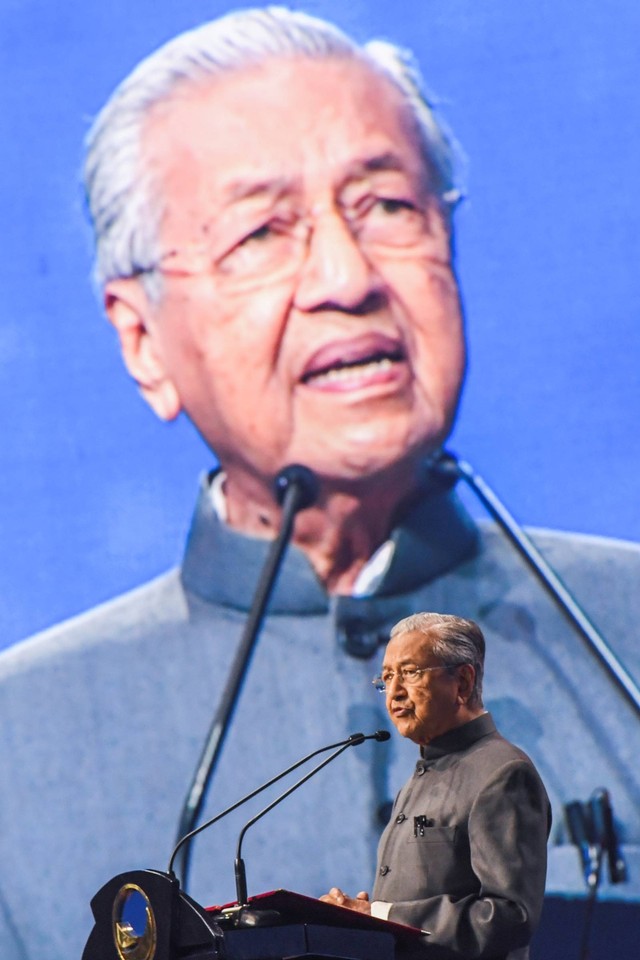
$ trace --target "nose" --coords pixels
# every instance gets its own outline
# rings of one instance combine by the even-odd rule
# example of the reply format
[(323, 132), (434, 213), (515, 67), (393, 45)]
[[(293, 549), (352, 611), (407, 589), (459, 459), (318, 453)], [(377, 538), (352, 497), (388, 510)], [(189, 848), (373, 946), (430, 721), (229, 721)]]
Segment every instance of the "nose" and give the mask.
[(390, 702), (395, 699), (400, 699), (407, 695), (406, 687), (404, 685), (402, 677), (399, 673), (394, 673), (392, 680), (386, 684), (386, 693), (387, 701)]
[(374, 266), (361, 250), (349, 226), (337, 210), (330, 210), (317, 217), (310, 235), (307, 256), (299, 275), (294, 302), (296, 307), (307, 312), (330, 308), (359, 313), (368, 312), (378, 305), (383, 296), (384, 285), (381, 277)]

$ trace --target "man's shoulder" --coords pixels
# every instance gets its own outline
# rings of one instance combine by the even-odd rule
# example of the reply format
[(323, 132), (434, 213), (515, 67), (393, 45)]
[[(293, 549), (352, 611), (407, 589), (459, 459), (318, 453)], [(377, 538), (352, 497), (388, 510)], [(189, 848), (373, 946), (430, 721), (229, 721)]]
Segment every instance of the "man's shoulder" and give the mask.
[(149, 635), (166, 628), (167, 624), (177, 625), (187, 619), (187, 603), (180, 576), (180, 570), (176, 568), (130, 591), (25, 639), (0, 654), (0, 682), (13, 675), (39, 668), (46, 669), (49, 663), (61, 664), (80, 655), (88, 658), (93, 650), (101, 649), (105, 644), (115, 645)]
[(504, 765), (511, 764), (522, 765), (535, 768), (533, 762), (527, 753), (521, 748), (510, 740), (503, 736), (497, 729), (494, 734), (483, 739), (479, 744), (479, 750), (483, 753), (484, 757), (483, 761), (486, 765), (488, 756), (494, 758), (495, 765)]
[(519, 777), (524, 773), (527, 778), (531, 777), (541, 783), (540, 777), (536, 767), (532, 760), (525, 751), (502, 735), (500, 731), (496, 730), (488, 735), (478, 740), (468, 752), (468, 763), (477, 769), (478, 775), (488, 782), (495, 780), (504, 780), (512, 776)]
[[(573, 597), (600, 628), (611, 637), (632, 628), (635, 634), (640, 614), (640, 592), (636, 589), (640, 578), (640, 544), (607, 537), (528, 527), (525, 531), (533, 544)], [(480, 548), (476, 556), (454, 573), (468, 591), (472, 580), (481, 605), (488, 609), (498, 597), (540, 612), (542, 600), (546, 592), (535, 573), (530, 569), (518, 550), (492, 522), (480, 522)]]
[[(450, 610), (480, 622), (484, 629), (513, 636), (532, 629), (535, 622), (549, 637), (564, 629), (565, 621), (537, 575), (527, 563), (518, 548), (492, 520), (479, 520), (478, 549), (474, 554), (417, 592), (416, 601), (426, 609)], [(624, 634), (637, 634), (637, 624), (640, 619), (640, 592), (636, 589), (640, 578), (640, 544), (606, 537), (538, 528), (526, 528), (525, 533), (539, 553), (560, 579), (563, 585), (605, 636), (616, 637), (616, 643), (625, 646)], [(637, 651), (632, 643), (628, 654), (633, 661), (637, 660)]]
[[(544, 528), (526, 527), (525, 533), (544, 556), (546, 560), (552, 564), (557, 563), (565, 567), (592, 567), (595, 562), (635, 572), (640, 571), (640, 544), (632, 541), (609, 537)], [(485, 550), (493, 550), (507, 546), (506, 537), (494, 522), (482, 519), (478, 524), (481, 534), (481, 541)]]

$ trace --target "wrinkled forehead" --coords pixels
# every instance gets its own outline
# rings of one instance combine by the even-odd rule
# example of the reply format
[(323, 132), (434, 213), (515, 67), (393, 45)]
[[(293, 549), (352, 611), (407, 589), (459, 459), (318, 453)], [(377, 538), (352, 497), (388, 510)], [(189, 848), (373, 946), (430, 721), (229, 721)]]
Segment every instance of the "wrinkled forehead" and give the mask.
[(143, 158), (169, 190), (175, 185), (190, 183), (194, 190), (215, 194), (229, 189), (233, 182), (253, 179), (312, 177), (329, 172), (336, 177), (359, 157), (394, 152), (409, 175), (423, 180), (428, 172), (415, 119), (398, 87), (363, 59), (338, 57), (314, 60), (301, 57), (272, 59), (203, 80), (181, 84), (169, 98), (155, 105), (149, 112), (143, 138)]
[(414, 630), (401, 633), (393, 637), (389, 642), (386, 648), (383, 661), (383, 666), (389, 668), (409, 663), (414, 663), (421, 666), (430, 665), (430, 661), (435, 661), (433, 653), (432, 640), (429, 635), (419, 631)]

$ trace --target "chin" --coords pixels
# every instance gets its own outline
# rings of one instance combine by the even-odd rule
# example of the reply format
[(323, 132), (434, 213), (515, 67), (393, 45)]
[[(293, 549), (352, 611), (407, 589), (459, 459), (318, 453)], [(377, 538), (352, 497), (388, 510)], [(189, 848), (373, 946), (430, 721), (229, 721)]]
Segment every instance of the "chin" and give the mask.
[(310, 459), (298, 461), (308, 466), (330, 487), (347, 491), (358, 497), (366, 497), (377, 492), (382, 493), (394, 490), (397, 495), (396, 499), (402, 499), (407, 493), (415, 488), (419, 474), (418, 466), (405, 457), (391, 460), (377, 456), (336, 459), (332, 462), (315, 463)]
[(332, 478), (356, 481), (388, 475), (392, 476), (410, 471), (414, 474), (418, 465), (439, 447), (442, 441), (439, 433), (435, 439), (432, 435), (413, 438), (405, 433), (389, 435), (388, 430), (371, 437), (348, 433), (342, 438), (329, 435), (329, 443), (320, 449), (308, 450), (306, 456), (301, 453), (298, 462), (304, 463), (321, 475)]
[(408, 721), (403, 722), (402, 720), (398, 721), (393, 720), (394, 724), (398, 733), (403, 737), (415, 741), (416, 734), (415, 727)]

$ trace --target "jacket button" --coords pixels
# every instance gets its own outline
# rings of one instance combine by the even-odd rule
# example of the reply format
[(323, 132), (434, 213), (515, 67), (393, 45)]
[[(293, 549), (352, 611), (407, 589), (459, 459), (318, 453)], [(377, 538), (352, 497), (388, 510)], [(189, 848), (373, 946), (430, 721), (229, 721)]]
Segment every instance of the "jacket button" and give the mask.
[(379, 872), (381, 876), (386, 876), (390, 870), (389, 866), (385, 865), (383, 865), (382, 867), (381, 865)]
[(402, 813), (398, 815), (396, 819), (396, 823), (399, 824), (403, 822), (403, 821), (407, 819), (404, 813)]

